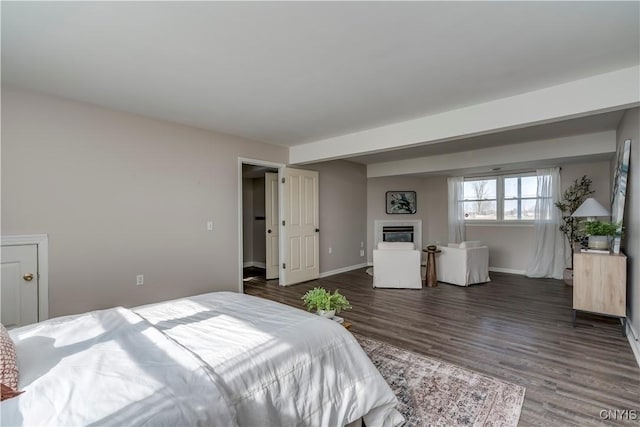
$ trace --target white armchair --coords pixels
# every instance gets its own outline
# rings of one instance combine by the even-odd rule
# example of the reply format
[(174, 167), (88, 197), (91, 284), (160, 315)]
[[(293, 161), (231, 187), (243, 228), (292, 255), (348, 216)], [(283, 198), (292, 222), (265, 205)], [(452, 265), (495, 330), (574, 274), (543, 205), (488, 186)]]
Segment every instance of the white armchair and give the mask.
[(421, 252), (415, 249), (414, 243), (409, 242), (380, 242), (377, 249), (373, 250), (373, 261), (374, 267), (373, 288), (411, 288), (422, 289), (421, 266)]
[(488, 270), (489, 255), (488, 248), (479, 241), (468, 241), (457, 244), (450, 244), (446, 247), (438, 247), (442, 252), (436, 256), (437, 277), (438, 281), (463, 286), (467, 286), (473, 284), (482, 283), (490, 281)]

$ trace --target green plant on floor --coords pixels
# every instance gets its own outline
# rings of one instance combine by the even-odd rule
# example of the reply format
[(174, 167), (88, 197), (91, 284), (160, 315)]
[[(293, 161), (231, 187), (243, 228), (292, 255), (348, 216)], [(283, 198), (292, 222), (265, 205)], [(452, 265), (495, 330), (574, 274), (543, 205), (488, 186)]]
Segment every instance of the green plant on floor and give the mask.
[[(571, 216), (575, 211), (586, 199), (592, 195), (595, 191), (591, 189), (592, 180), (585, 175), (578, 179), (574, 180), (573, 184), (564, 191), (562, 199), (554, 204), (561, 211), (562, 217), (562, 223), (559, 227), (566, 237), (569, 243), (572, 253), (575, 243), (581, 241), (585, 236), (584, 231), (580, 229), (580, 219)], [(571, 268), (573, 268), (573, 255), (571, 258)]]
[(317, 287), (306, 292), (302, 298), (308, 311), (317, 310), (323, 310), (327, 311), (336, 310), (336, 314), (343, 310), (350, 309), (352, 308), (347, 299), (344, 295), (340, 294), (337, 289), (333, 294), (325, 289), (320, 287)]
[(586, 221), (584, 229), (585, 233), (590, 236), (619, 236), (622, 234), (620, 230), (621, 228), (619, 223), (614, 223), (606, 221)]

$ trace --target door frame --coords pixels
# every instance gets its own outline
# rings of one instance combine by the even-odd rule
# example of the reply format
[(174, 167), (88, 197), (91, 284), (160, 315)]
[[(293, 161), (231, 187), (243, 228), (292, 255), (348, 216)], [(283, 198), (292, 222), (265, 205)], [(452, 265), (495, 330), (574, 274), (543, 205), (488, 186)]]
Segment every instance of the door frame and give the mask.
[[(282, 178), (284, 175), (285, 164), (256, 159), (242, 157), (238, 157), (238, 187), (237, 191), (238, 209), (238, 216), (237, 220), (238, 228), (238, 277), (239, 281), (238, 288), (239, 293), (244, 293), (243, 270), (243, 214), (242, 191), (242, 164), (248, 164), (258, 166), (270, 167), (278, 170), (278, 189), (279, 193), (278, 202), (278, 206), (279, 218), (283, 218), (283, 205), (281, 196), (283, 189)], [(278, 255), (279, 259), (279, 285), (282, 285), (282, 254), (283, 236), (280, 232), (278, 241), (279, 247)]]
[(4, 235), (0, 237), (0, 242), (1, 246), (36, 245), (37, 249), (38, 281), (38, 322), (49, 319), (48, 290), (48, 235), (44, 234), (34, 234), (32, 235)]

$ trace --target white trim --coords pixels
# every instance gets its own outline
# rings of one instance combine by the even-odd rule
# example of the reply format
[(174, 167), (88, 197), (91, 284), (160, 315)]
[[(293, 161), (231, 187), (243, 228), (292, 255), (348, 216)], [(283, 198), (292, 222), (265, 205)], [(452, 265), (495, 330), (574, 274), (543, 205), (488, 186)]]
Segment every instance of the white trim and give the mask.
[(525, 270), (519, 270), (506, 268), (494, 267), (489, 267), (488, 270), (494, 272), (506, 273), (513, 274), (521, 275), (525, 276), (526, 272)]
[(247, 261), (249, 262), (244, 262), (243, 265), (244, 268), (251, 267), (255, 267), (259, 268), (266, 269), (266, 264), (261, 262), (251, 261)]
[[(244, 293), (243, 270), (244, 266), (243, 245), (243, 216), (242, 193), (242, 164), (247, 164), (270, 167), (278, 169), (278, 180), (281, 184), (281, 179), (284, 175), (285, 164), (243, 157), (238, 157), (237, 210), (238, 244), (238, 293)], [(282, 218), (283, 210), (282, 197), (279, 197), (279, 214)], [(279, 251), (279, 265), (282, 266), (282, 251)], [(280, 236), (280, 247), (282, 247), (282, 236)], [(280, 274), (280, 281), (282, 281), (282, 274)], [(279, 193), (282, 194), (282, 187)]]
[(49, 293), (48, 278), (48, 235), (44, 234), (36, 234), (32, 235), (20, 235), (0, 236), (0, 241), (2, 246), (20, 245), (37, 245), (38, 269), (39, 278), (38, 281), (38, 322), (49, 319), (49, 302), (48, 297)]
[(637, 337), (639, 336), (635, 332), (630, 322), (628, 317), (626, 320), (626, 335), (633, 353), (636, 359), (638, 366), (640, 366), (640, 343)]
[(361, 264), (349, 266), (337, 269), (324, 272), (319, 274), (319, 278), (323, 278), (334, 275), (366, 267), (370, 264), (366, 263), (361, 263)]

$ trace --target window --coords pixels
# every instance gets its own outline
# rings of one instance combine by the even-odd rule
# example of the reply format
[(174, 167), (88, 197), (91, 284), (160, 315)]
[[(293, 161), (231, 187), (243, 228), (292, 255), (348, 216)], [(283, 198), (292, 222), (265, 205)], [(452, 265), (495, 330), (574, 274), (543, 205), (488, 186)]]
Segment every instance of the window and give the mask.
[(535, 220), (535, 213), (537, 189), (537, 176), (512, 176), (510, 177), (504, 177), (504, 193), (503, 218), (506, 221), (521, 220)]
[(470, 222), (501, 221), (507, 222), (524, 221), (534, 221), (536, 213), (537, 191), (537, 176), (531, 172), (526, 174), (509, 175), (494, 177), (471, 178), (465, 179), (463, 200), (465, 220)]
[(497, 178), (484, 178), (482, 179), (465, 180), (464, 185), (464, 216), (466, 220), (497, 220)]

